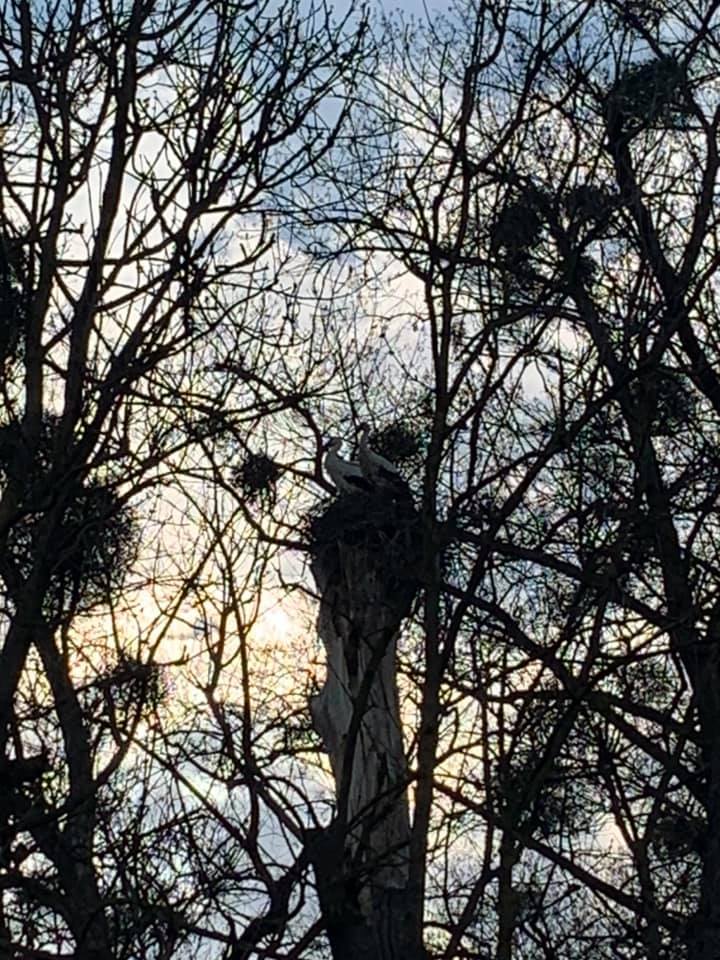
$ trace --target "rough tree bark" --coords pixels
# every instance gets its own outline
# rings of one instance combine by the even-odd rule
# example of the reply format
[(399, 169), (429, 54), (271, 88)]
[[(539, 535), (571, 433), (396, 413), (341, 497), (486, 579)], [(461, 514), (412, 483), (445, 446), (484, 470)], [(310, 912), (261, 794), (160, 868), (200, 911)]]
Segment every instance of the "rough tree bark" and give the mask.
[(318, 631), (327, 652), (327, 675), (324, 687), (311, 703), (312, 719), (329, 755), (335, 779), (337, 807), (332, 824), (308, 838), (308, 852), (316, 874), (319, 898), (334, 957), (381, 960), (425, 958), (415, 931), (420, 929), (408, 889), (408, 849), (410, 830), (407, 790), (408, 784), (396, 674), (397, 637), (417, 589), (419, 519), (411, 500), (379, 494), (353, 494), (339, 497), (313, 525), (313, 573), (320, 597)]

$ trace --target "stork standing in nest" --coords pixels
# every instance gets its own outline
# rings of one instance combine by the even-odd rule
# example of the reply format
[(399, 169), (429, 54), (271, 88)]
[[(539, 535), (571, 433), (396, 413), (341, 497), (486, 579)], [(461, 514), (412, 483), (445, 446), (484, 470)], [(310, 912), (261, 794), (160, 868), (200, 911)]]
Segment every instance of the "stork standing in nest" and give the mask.
[(339, 493), (351, 493), (360, 491), (371, 492), (375, 489), (373, 482), (367, 478), (359, 465), (340, 456), (338, 451), (342, 445), (342, 439), (337, 437), (329, 437), (324, 446), (326, 452), (324, 460), (324, 468)]
[(364, 423), (359, 426), (358, 451), (358, 463), (363, 476), (373, 484), (380, 484), (405, 490), (409, 490), (407, 483), (396, 466), (386, 458), (374, 451), (369, 445), (369, 439), (370, 429), (368, 424)]

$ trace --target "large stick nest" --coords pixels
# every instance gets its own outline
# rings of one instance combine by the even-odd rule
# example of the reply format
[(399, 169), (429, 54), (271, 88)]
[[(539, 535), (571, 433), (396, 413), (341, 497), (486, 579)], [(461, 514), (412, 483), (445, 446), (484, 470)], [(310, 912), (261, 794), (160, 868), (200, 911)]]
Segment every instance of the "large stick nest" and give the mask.
[(325, 580), (330, 579), (338, 570), (349, 549), (356, 559), (360, 553), (365, 567), (380, 572), (394, 581), (415, 582), (422, 550), (422, 532), (420, 516), (410, 496), (397, 497), (381, 490), (373, 493), (361, 492), (342, 495), (334, 499), (308, 518), (307, 533), (309, 549), (314, 559), (313, 569)]

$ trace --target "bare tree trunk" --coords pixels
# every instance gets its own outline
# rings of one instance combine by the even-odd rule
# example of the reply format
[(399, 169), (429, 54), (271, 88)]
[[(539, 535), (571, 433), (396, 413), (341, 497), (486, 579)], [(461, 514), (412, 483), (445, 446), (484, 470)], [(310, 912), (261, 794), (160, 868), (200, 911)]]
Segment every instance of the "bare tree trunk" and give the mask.
[(708, 645), (704, 651), (698, 642), (696, 649), (702, 649), (703, 656), (685, 657), (694, 671), (690, 674), (698, 705), (701, 745), (707, 781), (707, 825), (702, 847), (702, 880), (699, 903), (695, 917), (688, 928), (688, 955), (695, 960), (716, 960), (720, 955), (720, 699), (717, 688), (718, 655), (716, 642)]
[(515, 928), (515, 893), (513, 885), (513, 868), (519, 859), (512, 840), (506, 832), (501, 842), (498, 881), (498, 941), (496, 953), (496, 960), (511, 960), (513, 947), (513, 939)]
[(425, 954), (414, 930), (420, 929), (408, 891), (408, 850), (410, 831), (407, 792), (407, 775), (396, 674), (397, 633), (415, 595), (418, 546), (418, 517), (411, 502), (378, 495), (353, 495), (339, 498), (315, 524), (313, 572), (321, 598), (318, 629), (327, 653), (327, 677), (321, 693), (311, 701), (312, 719), (329, 755), (336, 783), (337, 813), (332, 825), (309, 840), (309, 853), (316, 872), (319, 898), (335, 958), (422, 958)]

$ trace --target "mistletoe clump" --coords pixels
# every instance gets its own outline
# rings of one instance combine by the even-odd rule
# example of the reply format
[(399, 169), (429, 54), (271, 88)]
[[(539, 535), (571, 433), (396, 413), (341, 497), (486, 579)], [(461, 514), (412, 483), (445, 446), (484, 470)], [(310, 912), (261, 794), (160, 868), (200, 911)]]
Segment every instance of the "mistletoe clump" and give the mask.
[(686, 95), (687, 79), (686, 66), (670, 55), (631, 66), (619, 76), (607, 95), (605, 107), (611, 138), (618, 135), (631, 136), (643, 129), (652, 126), (671, 127), (684, 126), (693, 112)]
[(18, 358), (22, 344), (22, 334), (25, 324), (25, 311), (23, 297), (19, 283), (18, 252), (4, 238), (0, 237), (0, 365)]
[(276, 484), (282, 472), (281, 467), (271, 458), (267, 454), (258, 452), (249, 452), (235, 473), (234, 478), (235, 483), (249, 502), (260, 500), (266, 500), (271, 503), (275, 502), (276, 490)]

